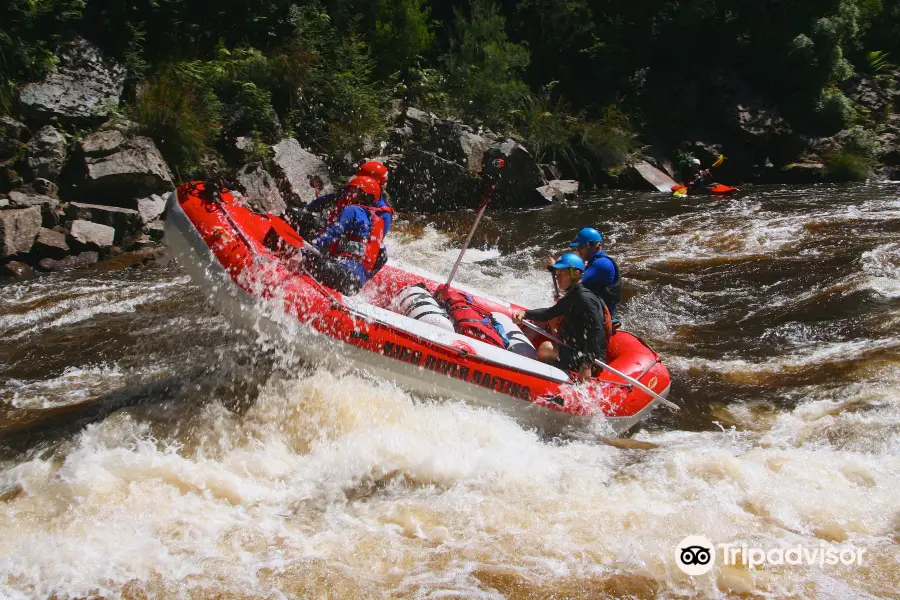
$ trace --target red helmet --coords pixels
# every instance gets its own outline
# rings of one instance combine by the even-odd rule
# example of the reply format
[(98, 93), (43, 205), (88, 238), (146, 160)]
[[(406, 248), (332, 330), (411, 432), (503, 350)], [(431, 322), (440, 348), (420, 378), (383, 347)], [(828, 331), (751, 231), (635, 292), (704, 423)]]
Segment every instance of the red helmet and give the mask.
[(378, 201), (381, 196), (381, 187), (377, 181), (371, 177), (363, 175), (357, 175), (348, 182), (345, 187), (345, 191), (349, 190), (353, 188), (361, 190), (362, 192), (371, 197), (369, 202), (373, 205)]
[(388, 180), (388, 169), (383, 163), (376, 161), (369, 161), (360, 166), (357, 175), (370, 177), (376, 180), (382, 186), (386, 185)]

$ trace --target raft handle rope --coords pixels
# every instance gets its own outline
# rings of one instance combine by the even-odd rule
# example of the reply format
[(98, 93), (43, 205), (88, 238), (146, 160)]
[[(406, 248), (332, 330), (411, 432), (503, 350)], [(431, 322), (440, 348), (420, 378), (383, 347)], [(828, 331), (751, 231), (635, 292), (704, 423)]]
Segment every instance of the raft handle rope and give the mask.
[[(595, 364), (604, 368), (624, 379), (632, 384), (640, 390), (655, 398), (669, 408), (679, 412), (681, 408), (677, 405), (658, 394), (650, 388), (641, 383), (637, 380), (611, 367), (598, 359), (594, 359)], [(546, 337), (559, 345), (571, 348), (571, 346), (552, 334), (529, 322), (523, 320), (522, 324), (533, 331)]]

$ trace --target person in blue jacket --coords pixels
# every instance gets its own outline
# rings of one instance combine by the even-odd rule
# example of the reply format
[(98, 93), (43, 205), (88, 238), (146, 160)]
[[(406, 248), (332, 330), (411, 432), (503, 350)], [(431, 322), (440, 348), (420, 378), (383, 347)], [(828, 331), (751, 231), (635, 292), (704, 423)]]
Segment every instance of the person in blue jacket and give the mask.
[(582, 284), (605, 302), (611, 314), (614, 314), (616, 306), (621, 300), (621, 274), (618, 264), (603, 251), (603, 238), (599, 231), (593, 228), (584, 228), (578, 232), (576, 239), (570, 245), (586, 263), (587, 267), (581, 279)]
[(322, 283), (345, 294), (355, 294), (376, 273), (386, 260), (386, 254), (383, 243), (386, 232), (385, 223), (381, 213), (394, 213), (390, 207), (380, 208), (376, 206), (381, 190), (377, 182), (371, 178), (357, 176), (350, 180), (335, 206), (329, 224), (311, 243), (320, 254), (310, 257), (305, 263), (311, 274)]
[[(301, 236), (310, 237), (320, 234), (329, 224), (329, 220), (335, 218), (335, 208), (343, 193), (330, 193), (318, 196), (311, 202), (301, 208), (288, 207), (286, 216)], [(377, 215), (384, 221), (385, 235), (389, 233), (392, 223), (394, 212), (387, 193), (384, 189), (388, 180), (388, 170), (383, 164), (377, 161), (369, 161), (359, 167), (356, 177), (369, 177), (377, 181), (381, 189), (381, 193), (375, 205)], [(320, 180), (317, 185), (313, 185), (318, 189), (322, 185)]]

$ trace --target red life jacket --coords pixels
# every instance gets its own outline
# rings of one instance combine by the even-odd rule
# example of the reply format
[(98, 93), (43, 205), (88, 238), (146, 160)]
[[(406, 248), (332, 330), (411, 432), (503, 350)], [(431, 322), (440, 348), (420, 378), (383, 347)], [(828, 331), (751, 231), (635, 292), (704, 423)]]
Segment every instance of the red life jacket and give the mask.
[[(395, 213), (391, 207), (373, 207), (356, 205), (368, 211), (370, 218), (370, 230), (367, 238), (357, 235), (346, 235), (332, 244), (329, 251), (331, 255), (351, 258), (360, 262), (367, 272), (371, 272), (377, 263), (382, 248), (385, 235), (385, 224), (378, 212), (384, 212)], [(342, 209), (347, 207), (343, 205)]]
[(482, 312), (473, 307), (471, 298), (466, 294), (455, 291), (448, 291), (441, 297), (452, 319), (457, 333), (476, 339), (504, 349), (506, 345), (499, 333), (495, 330), (488, 317)]

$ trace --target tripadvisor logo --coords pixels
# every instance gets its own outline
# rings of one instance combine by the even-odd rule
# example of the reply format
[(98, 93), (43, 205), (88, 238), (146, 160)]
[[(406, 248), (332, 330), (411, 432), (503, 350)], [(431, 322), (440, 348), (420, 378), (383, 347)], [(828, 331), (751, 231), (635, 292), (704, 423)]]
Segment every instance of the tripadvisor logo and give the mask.
[(679, 543), (676, 548), (676, 560), (679, 567), (684, 573), (693, 576), (697, 576), (702, 575), (710, 571), (715, 566), (715, 547), (708, 539), (702, 536), (688, 536)]
[(736, 543), (722, 543), (715, 545), (706, 537), (693, 535), (685, 538), (676, 546), (675, 552), (677, 565), (685, 573), (692, 576), (702, 575), (710, 571), (716, 564), (717, 550), (721, 550), (721, 563), (726, 566), (734, 566), (741, 565), (752, 570), (762, 566), (804, 565), (821, 567), (838, 565), (851, 566), (861, 566), (866, 549), (849, 546), (838, 547), (821, 543), (817, 546), (797, 545), (764, 549)]

